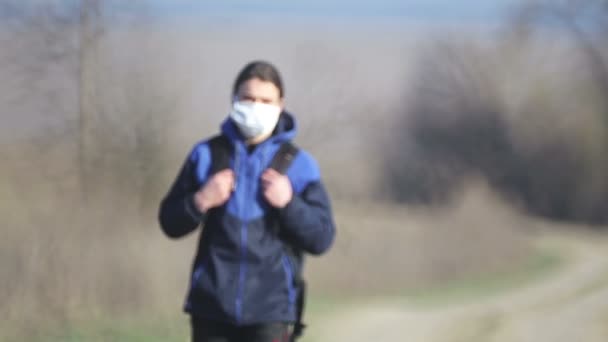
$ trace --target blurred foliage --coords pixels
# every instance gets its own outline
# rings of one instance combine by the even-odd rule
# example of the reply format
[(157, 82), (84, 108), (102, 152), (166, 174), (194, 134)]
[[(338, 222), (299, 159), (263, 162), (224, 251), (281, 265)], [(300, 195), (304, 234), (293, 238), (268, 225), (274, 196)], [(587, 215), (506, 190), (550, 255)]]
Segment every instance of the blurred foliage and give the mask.
[(389, 189), (397, 201), (424, 203), (444, 203), (467, 177), (481, 175), (515, 203), (536, 214), (552, 218), (597, 223), (608, 223), (608, 157), (605, 152), (608, 145), (608, 69), (607, 65), (608, 45), (605, 39), (595, 39), (608, 35), (608, 8), (604, 2), (584, 2), (593, 9), (572, 5), (577, 1), (535, 2), (516, 11), (503, 34), (488, 40), (443, 38), (427, 47), (419, 61), (413, 90), (408, 99), (400, 128), (401, 132), (393, 143), (398, 147), (388, 158)]

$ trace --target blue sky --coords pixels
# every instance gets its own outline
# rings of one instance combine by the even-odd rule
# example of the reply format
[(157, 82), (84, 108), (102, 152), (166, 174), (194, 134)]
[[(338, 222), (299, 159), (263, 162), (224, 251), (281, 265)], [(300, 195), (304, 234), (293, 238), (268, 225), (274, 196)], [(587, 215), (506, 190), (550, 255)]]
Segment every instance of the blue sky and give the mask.
[[(491, 23), (499, 20), (509, 7), (521, 2), (521, 0), (385, 0), (368, 1), (356, 0), (217, 0), (149, 0), (144, 3), (150, 7), (155, 14), (176, 18), (214, 16), (228, 17), (253, 16), (275, 16), (294, 19), (316, 18), (370, 20), (386, 19), (435, 23), (471, 21), (479, 23)], [(128, 10), (132, 2), (124, 0), (112, 0), (120, 9)]]

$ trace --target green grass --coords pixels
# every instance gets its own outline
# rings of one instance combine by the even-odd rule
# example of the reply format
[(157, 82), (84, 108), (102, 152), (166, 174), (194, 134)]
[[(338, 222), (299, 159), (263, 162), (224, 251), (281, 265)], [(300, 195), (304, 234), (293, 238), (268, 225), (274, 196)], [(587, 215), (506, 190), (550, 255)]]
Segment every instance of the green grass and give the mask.
[(406, 290), (403, 296), (408, 305), (427, 307), (441, 306), (452, 303), (464, 302), (494, 295), (519, 288), (552, 274), (563, 266), (568, 259), (564, 252), (549, 248), (540, 248), (520, 265), (509, 272), (479, 274), (457, 279), (440, 284), (423, 288)]
[[(146, 317), (116, 318), (100, 318), (75, 321), (60, 328), (46, 328), (36, 332), (31, 331), (25, 336), (13, 337), (3, 336), (0, 332), (0, 341), (22, 341), (26, 340), (32, 342), (104, 342), (108, 341), (125, 342), (184, 342), (189, 341), (190, 330), (189, 325), (189, 317), (178, 312), (175, 317), (162, 320), (155, 318), (148, 321)], [(341, 299), (329, 298), (325, 297), (321, 298), (316, 297), (308, 301), (306, 311), (306, 323), (314, 327), (315, 323), (326, 315), (330, 315), (348, 306), (351, 301), (346, 302)], [(303, 338), (303, 342), (310, 341), (312, 331), (307, 338)]]
[(398, 302), (411, 307), (418, 307), (424, 309), (431, 309), (457, 303), (461, 303), (489, 297), (526, 286), (546, 277), (550, 276), (566, 265), (569, 259), (569, 251), (552, 246), (547, 247), (540, 247), (520, 264), (514, 266), (508, 271), (468, 275), (438, 284), (429, 285), (425, 287), (407, 288), (398, 293), (380, 294), (363, 298), (350, 296), (346, 294), (326, 298), (320, 297), (315, 299), (317, 303), (312, 305), (318, 312), (329, 311), (335, 308), (344, 308), (350, 306), (364, 305), (371, 302), (384, 301)]
[(163, 321), (158, 319), (148, 320), (144, 317), (130, 318), (110, 318), (75, 321), (60, 328), (51, 328), (43, 329), (46, 331), (29, 332), (27, 337), (20, 338), (19, 340), (25, 340), (33, 342), (99, 342), (111, 341), (122, 342), (181, 342), (188, 341), (189, 333), (189, 321), (187, 315), (180, 315)]
[[(403, 303), (408, 306), (417, 306), (430, 309), (453, 303), (470, 301), (519, 288), (551, 274), (561, 267), (567, 260), (567, 254), (550, 248), (541, 248), (521, 265), (510, 272), (485, 274), (472, 276), (421, 289), (407, 289), (400, 296), (391, 296), (390, 301)], [(176, 312), (176, 316), (164, 320), (158, 319), (149, 319), (143, 316), (124, 318), (109, 318), (75, 321), (59, 329), (53, 329), (41, 334), (28, 336), (27, 340), (34, 342), (90, 342), (113, 341), (123, 342), (188, 341), (189, 333), (189, 321), (187, 316)], [(340, 296), (313, 296), (308, 299), (306, 311), (306, 322), (312, 326), (310, 336), (302, 341), (314, 341), (314, 325), (327, 317), (352, 307), (380, 299), (386, 300), (386, 296), (376, 296), (364, 298), (356, 298), (346, 295)]]
[(91, 329), (77, 329), (67, 332), (67, 334), (50, 339), (50, 341), (72, 342), (89, 341), (93, 342), (112, 341), (137, 342), (145, 342), (178, 341), (182, 342), (187, 340), (187, 335), (183, 334), (168, 334), (157, 329), (151, 330), (136, 326), (125, 328), (108, 327)]

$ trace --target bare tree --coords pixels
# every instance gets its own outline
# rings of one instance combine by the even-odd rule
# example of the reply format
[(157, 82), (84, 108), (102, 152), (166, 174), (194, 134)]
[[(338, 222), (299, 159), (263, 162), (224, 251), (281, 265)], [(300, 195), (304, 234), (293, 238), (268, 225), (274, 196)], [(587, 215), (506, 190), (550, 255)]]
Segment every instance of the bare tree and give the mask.
[(78, 78), (78, 86), (79, 92), (78, 99), (79, 123), (78, 156), (80, 188), (82, 200), (86, 203), (88, 191), (89, 169), (89, 163), (87, 159), (92, 133), (91, 118), (95, 116), (95, 112), (98, 107), (95, 102), (97, 97), (96, 90), (98, 83), (97, 79), (98, 65), (99, 44), (100, 38), (103, 33), (101, 13), (101, 4), (100, 0), (81, 0), (80, 4), (79, 29)]
[[(15, 104), (33, 101), (29, 96), (34, 84), (44, 77), (46, 70), (61, 63), (74, 77), (76, 90), (78, 120), (78, 180), (82, 199), (86, 200), (89, 162), (87, 158), (92, 133), (91, 118), (95, 116), (95, 112), (98, 107), (95, 102), (97, 82), (99, 42), (103, 33), (102, 4), (101, 0), (81, 0), (77, 2), (46, 1), (38, 2), (24, 2), (13, 0), (5, 0), (0, 3), (0, 22), (7, 30), (5, 35), (0, 35), (3, 45), (12, 47), (9, 52), (1, 55), (0, 63), (11, 78), (17, 81), (19, 91), (11, 100)], [(46, 102), (59, 101), (70, 97), (65, 94), (57, 94), (53, 88), (47, 86), (49, 94), (45, 98)]]
[(579, 215), (593, 221), (606, 221), (606, 200), (608, 196), (608, 180), (605, 175), (608, 171), (608, 160), (605, 156), (605, 150), (608, 145), (608, 39), (608, 0), (538, 0), (529, 3), (514, 13), (513, 27), (518, 39), (525, 44), (536, 33), (549, 29), (553, 32), (563, 33), (562, 37), (572, 43), (581, 59), (581, 67), (587, 78), (587, 88), (572, 96), (587, 97), (593, 99), (594, 104), (599, 112), (597, 116), (602, 128), (593, 138), (593, 143), (579, 152), (579, 168), (583, 171), (570, 198), (575, 216)]
[(583, 54), (595, 84), (599, 91), (604, 97), (605, 122), (608, 128), (608, 41), (606, 37), (608, 33), (608, 0), (538, 0), (529, 3), (514, 12), (513, 26), (519, 39), (525, 42), (535, 31), (540, 30), (543, 26), (556, 27), (566, 33), (578, 47)]
[[(608, 44), (605, 38), (608, 34), (608, 1), (553, 1), (543, 0), (528, 4), (517, 11), (513, 21), (506, 23), (513, 35), (504, 40), (504, 36), (495, 37), (490, 49), (467, 45), (454, 39), (448, 44), (436, 44), (422, 57), (417, 69), (419, 73), (400, 126), (401, 133), (395, 134), (395, 153), (390, 155), (387, 164), (389, 188), (400, 201), (436, 203), (452, 194), (463, 178), (473, 175), (485, 177), (497, 189), (527, 208), (532, 213), (556, 219), (602, 223), (608, 220), (606, 205), (608, 198), (608, 158), (604, 155), (608, 141)], [(529, 57), (546, 46), (546, 37), (553, 37), (561, 50), (570, 53), (559, 57), (542, 55), (544, 64), (551, 64), (551, 77)], [(582, 71), (574, 79), (564, 70), (574, 64)], [(561, 126), (556, 122), (566, 122), (563, 118), (581, 117), (581, 123)], [(540, 135), (538, 128), (544, 129)]]

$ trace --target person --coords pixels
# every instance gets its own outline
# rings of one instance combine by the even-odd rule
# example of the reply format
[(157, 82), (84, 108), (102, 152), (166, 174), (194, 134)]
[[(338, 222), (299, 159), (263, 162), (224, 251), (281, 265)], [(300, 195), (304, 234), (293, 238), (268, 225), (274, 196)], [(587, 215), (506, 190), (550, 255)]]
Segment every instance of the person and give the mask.
[(335, 227), (328, 195), (321, 180), (319, 168), (312, 156), (299, 148), (284, 175), (269, 166), (282, 145), (291, 141), (296, 135), (297, 125), (293, 115), (284, 110), (284, 88), (279, 72), (271, 63), (256, 61), (245, 66), (238, 75), (232, 90), (233, 99), (231, 111), (221, 126), (221, 135), (225, 137), (231, 148), (229, 167), (213, 173), (211, 138), (197, 143), (191, 151), (174, 183), (160, 205), (159, 219), (163, 232), (171, 238), (182, 237), (202, 226), (197, 252), (193, 262), (191, 282), (184, 309), (191, 317), (192, 342), (278, 342), (290, 340), (291, 331), (297, 319), (297, 299), (302, 290), (298, 279), (302, 272), (304, 253), (319, 255), (329, 250), (335, 236)]

